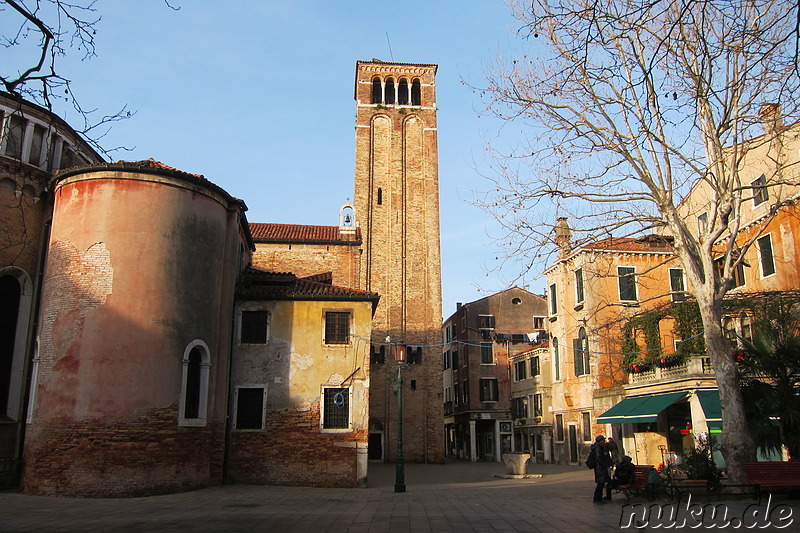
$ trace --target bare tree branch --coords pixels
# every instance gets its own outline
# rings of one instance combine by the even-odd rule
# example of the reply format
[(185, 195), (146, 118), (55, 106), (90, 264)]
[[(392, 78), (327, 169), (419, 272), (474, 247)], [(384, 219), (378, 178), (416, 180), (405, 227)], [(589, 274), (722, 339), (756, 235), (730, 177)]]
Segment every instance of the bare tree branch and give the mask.
[[(577, 0), (537, 0), (515, 4), (512, 11), (521, 24), (518, 34), (530, 44), (529, 51), (513, 58), (499, 56), (487, 74), (488, 109), (500, 118), (524, 123), (529, 136), (523, 145), (504, 152), (488, 147), (493, 164), (492, 189), (475, 200), (503, 226), (506, 258), (523, 253), (528, 259), (545, 257), (542, 248), (552, 249), (555, 218), (567, 215), (579, 220), (577, 246), (609, 234), (636, 235), (653, 230), (673, 236), (676, 250), (702, 311), (706, 338), (730, 424), (724, 436), (725, 457), (735, 479), (749, 443), (729, 345), (725, 345), (721, 322), (721, 300), (734, 285), (735, 272), (767, 223), (790, 199), (785, 195), (771, 194), (773, 205), (758, 227), (742, 225), (747, 204), (756, 194), (747, 170), (754, 153), (769, 152), (781, 141), (782, 127), (763, 129), (762, 104), (781, 104), (789, 123), (797, 121), (800, 78), (797, 74), (798, 6), (793, 0), (681, 0), (676, 2)], [(766, 173), (766, 188), (776, 192), (798, 184), (797, 172), (787, 173), (786, 160), (774, 160)], [(688, 223), (698, 217), (687, 197), (703, 194), (708, 207), (708, 224), (699, 231)], [(526, 264), (541, 266), (539, 261), (528, 260)]]

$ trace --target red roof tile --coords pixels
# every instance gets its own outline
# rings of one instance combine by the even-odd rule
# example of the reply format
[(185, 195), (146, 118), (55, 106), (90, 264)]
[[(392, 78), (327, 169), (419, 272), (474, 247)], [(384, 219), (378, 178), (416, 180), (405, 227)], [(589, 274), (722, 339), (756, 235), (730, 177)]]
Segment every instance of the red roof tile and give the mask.
[(200, 174), (195, 174), (182, 171), (164, 164), (151, 158), (150, 159), (133, 162), (121, 160), (111, 164), (117, 165), (132, 166), (168, 170), (179, 172), (203, 179), (205, 177)]
[[(338, 226), (323, 226), (268, 223), (249, 223), (250, 230), (256, 242), (307, 243), (315, 242), (325, 243), (355, 242), (343, 239)], [(360, 229), (356, 229), (356, 243), (361, 241)]]
[(266, 271), (250, 267), (245, 273), (242, 281), (237, 289), (238, 298), (246, 300), (335, 300), (371, 301), (374, 309), (378, 302), (380, 296), (374, 292), (336, 286), (323, 282), (315, 281), (315, 279), (327, 279), (327, 273), (300, 279), (290, 273), (278, 273)]
[(609, 251), (632, 252), (673, 252), (672, 238), (653, 235), (636, 238), (629, 238), (611, 237), (593, 242), (582, 246), (580, 250), (598, 250)]

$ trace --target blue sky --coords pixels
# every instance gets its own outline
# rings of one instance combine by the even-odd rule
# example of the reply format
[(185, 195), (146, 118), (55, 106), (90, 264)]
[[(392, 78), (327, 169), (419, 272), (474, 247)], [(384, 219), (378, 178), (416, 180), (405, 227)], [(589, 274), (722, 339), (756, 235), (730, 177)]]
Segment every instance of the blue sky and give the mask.
[[(515, 23), (502, 0), (434, 1), (407, 0), (403, 2), (252, 0), (224, 3), (205, 0), (169, 0), (182, 9), (174, 11), (159, 0), (116, 1), (101, 0), (95, 5), (102, 17), (97, 34), (97, 58), (63, 64), (63, 74), (74, 81), (74, 90), (84, 106), (111, 113), (125, 104), (137, 113), (132, 119), (116, 124), (103, 141), (104, 147), (129, 146), (133, 151), (116, 153), (114, 159), (135, 160), (153, 158), (184, 171), (201, 174), (247, 203), (250, 222), (337, 225), (339, 207), (353, 196), (355, 102), (353, 96), (355, 62), (362, 58), (438, 64), (437, 87), (440, 156), (439, 163), (443, 272), (443, 313), (446, 319), (454, 310), (456, 302), (468, 302), (510, 286), (518, 273), (512, 270), (495, 273), (497, 251), (491, 240), (497, 231), (487, 215), (469, 203), (474, 191), (486, 189), (484, 154), (485, 141), (503, 135), (502, 141), (512, 143), (522, 127), (505, 127), (482, 112), (482, 100), (464, 82), (481, 85), (486, 64), (517, 40), (509, 31)], [(544, 281), (531, 279), (514, 283), (542, 294)]]

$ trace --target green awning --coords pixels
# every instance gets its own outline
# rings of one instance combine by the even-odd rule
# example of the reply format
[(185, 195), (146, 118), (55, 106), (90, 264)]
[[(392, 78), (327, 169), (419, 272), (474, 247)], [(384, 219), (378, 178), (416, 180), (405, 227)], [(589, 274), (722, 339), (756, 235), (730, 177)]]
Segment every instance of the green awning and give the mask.
[(674, 403), (686, 397), (687, 393), (686, 391), (635, 397), (625, 398), (598, 418), (597, 422), (601, 424), (606, 423), (629, 423), (652, 422), (656, 421), (659, 413)]
[(721, 430), (722, 426), (722, 414), (720, 402), (719, 393), (717, 389), (711, 390), (701, 390), (696, 392), (701, 404), (705, 416), (709, 431), (716, 430)]

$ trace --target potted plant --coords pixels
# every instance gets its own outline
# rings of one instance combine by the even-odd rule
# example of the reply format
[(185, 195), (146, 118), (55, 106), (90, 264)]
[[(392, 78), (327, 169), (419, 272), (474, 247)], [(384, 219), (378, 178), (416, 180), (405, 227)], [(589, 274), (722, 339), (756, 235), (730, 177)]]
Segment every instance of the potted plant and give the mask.
[(685, 456), (682, 465), (688, 478), (685, 482), (686, 485), (694, 485), (705, 486), (710, 490), (717, 491), (720, 486), (721, 472), (717, 467), (713, 458), (713, 452), (718, 449), (718, 445), (715, 441), (713, 437), (707, 434), (698, 434), (695, 439), (695, 446), (689, 449), (685, 450)]

